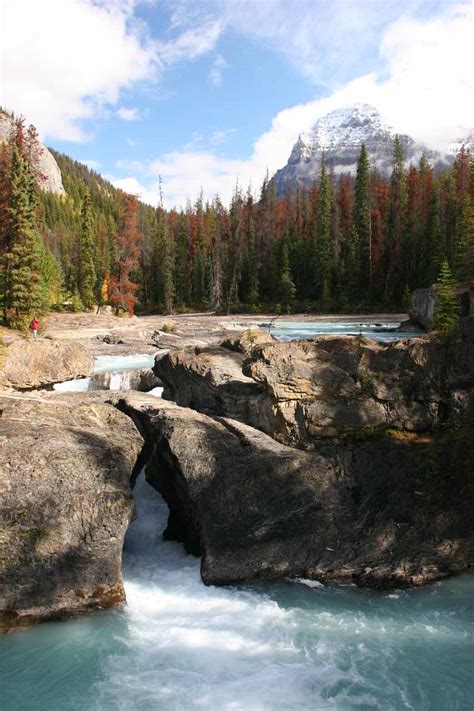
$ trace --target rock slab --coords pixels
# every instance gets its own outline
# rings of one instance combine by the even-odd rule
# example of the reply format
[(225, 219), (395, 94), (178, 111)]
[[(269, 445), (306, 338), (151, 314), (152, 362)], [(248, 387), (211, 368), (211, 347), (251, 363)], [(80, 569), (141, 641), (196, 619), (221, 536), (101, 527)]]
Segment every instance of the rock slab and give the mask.
[(0, 370), (0, 389), (28, 390), (50, 386), (56, 383), (89, 376), (93, 370), (93, 358), (81, 344), (73, 341), (58, 341), (47, 338), (16, 338), (4, 349), (3, 366)]
[(433, 475), (429, 469), (420, 466), (428, 450), (427, 441), (386, 437), (335, 447), (323, 455), (287, 447), (255, 429), (231, 419), (210, 416), (138, 393), (116, 396), (117, 406), (136, 421), (148, 444), (147, 480), (161, 493), (171, 509), (165, 537), (182, 541), (189, 552), (202, 556), (201, 575), (206, 584), (231, 584), (258, 579), (277, 579), (299, 577), (376, 587), (419, 585), (468, 568), (473, 559), (473, 535), (469, 517), (474, 495), (463, 474), (458, 481)]
[(129, 481), (143, 440), (131, 420), (110, 405), (99, 401), (95, 395), (47, 393), (43, 395), (4, 395), (0, 397), (0, 468), (2, 483), (0, 545), (0, 629), (4, 631), (48, 619), (58, 619), (117, 604), (125, 599), (121, 570), (123, 538), (134, 513), (134, 504)]

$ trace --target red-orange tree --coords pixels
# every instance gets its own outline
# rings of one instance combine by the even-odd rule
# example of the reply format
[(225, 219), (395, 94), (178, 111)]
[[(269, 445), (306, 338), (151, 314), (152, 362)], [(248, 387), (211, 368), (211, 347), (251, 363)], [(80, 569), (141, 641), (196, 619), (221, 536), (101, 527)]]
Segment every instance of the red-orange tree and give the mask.
[(136, 293), (139, 286), (132, 281), (131, 275), (137, 269), (140, 253), (140, 235), (137, 216), (139, 206), (137, 199), (133, 196), (123, 193), (121, 197), (123, 209), (123, 219), (122, 226), (117, 236), (117, 255), (109, 287), (109, 300), (117, 312), (122, 309), (133, 315), (137, 300)]

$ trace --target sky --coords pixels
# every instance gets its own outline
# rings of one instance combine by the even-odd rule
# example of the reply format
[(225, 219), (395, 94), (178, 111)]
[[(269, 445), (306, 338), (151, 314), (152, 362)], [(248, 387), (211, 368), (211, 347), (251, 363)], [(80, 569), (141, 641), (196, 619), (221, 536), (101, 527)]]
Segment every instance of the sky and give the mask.
[(431, 148), (444, 150), (450, 142), (466, 136), (474, 125), (474, 62), (473, 3), (443, 0), (41, 0), (0, 0), (0, 104), (35, 125), (46, 144), (92, 167), (121, 188), (156, 206), (159, 201), (159, 178), (166, 207), (183, 206), (202, 192), (210, 200), (217, 192), (226, 203), (237, 184), (256, 191), (267, 171), (270, 175), (285, 164), (299, 133), (311, 127), (317, 118), (334, 109), (357, 102), (374, 104), (396, 131), (407, 133)]

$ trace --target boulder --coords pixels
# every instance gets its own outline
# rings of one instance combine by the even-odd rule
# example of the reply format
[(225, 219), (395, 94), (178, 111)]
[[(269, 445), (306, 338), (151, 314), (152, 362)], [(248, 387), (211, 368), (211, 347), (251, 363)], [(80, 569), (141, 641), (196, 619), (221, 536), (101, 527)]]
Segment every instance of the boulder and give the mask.
[(421, 465), (431, 446), (427, 438), (385, 436), (328, 448), (324, 454), (305, 452), (283, 445), (259, 431), (229, 418), (212, 417), (135, 392), (116, 398), (117, 406), (135, 420), (147, 441), (148, 458), (146, 479), (161, 493), (171, 509), (165, 538), (182, 541), (189, 552), (202, 556), (201, 575), (206, 584), (231, 584), (258, 579), (306, 578), (379, 587), (418, 585), (470, 567), (473, 557), (473, 538), (470, 517), (473, 489), (466, 489), (465, 471), (457, 481)]
[(436, 295), (434, 287), (431, 286), (426, 288), (420, 288), (413, 291), (411, 295), (411, 302), (409, 310), (409, 319), (418, 324), (426, 330), (430, 330), (433, 317), (434, 310), (436, 303)]
[(324, 440), (366, 436), (390, 429), (415, 433), (430, 432), (457, 410), (474, 384), (474, 329), (469, 326), (472, 320), (468, 318), (460, 330), (458, 341), (431, 337), (416, 338), (387, 345), (370, 339), (353, 336), (322, 336), (308, 341), (263, 342), (243, 351), (227, 341), (221, 346), (202, 349), (186, 349), (169, 353), (155, 363), (154, 372), (164, 383), (164, 397), (207, 414), (234, 418), (263, 431), (282, 443), (306, 449), (318, 448)]
[(49, 619), (58, 619), (117, 604), (125, 600), (121, 571), (121, 560), (124, 535), (134, 513), (134, 506), (130, 485), (131, 474), (142, 446), (142, 439), (130, 419), (110, 405), (99, 401), (95, 395), (43, 393), (39, 395), (4, 395), (0, 397), (0, 469), (2, 476), (0, 551), (0, 630), (5, 630)]
[(46, 338), (15, 338), (4, 348), (3, 366), (0, 370), (0, 390), (4, 389), (28, 390), (50, 386), (56, 383), (89, 376), (93, 369), (93, 358), (80, 343), (73, 341), (57, 341)]

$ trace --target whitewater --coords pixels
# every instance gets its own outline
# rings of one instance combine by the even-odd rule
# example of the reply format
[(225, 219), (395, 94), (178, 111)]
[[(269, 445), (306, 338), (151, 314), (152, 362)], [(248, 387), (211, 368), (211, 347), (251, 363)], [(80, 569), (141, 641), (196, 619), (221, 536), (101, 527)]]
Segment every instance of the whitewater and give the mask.
[(472, 708), (473, 579), (467, 575), (417, 590), (376, 593), (353, 588), (315, 587), (292, 581), (275, 584), (222, 588), (203, 586), (199, 573), (199, 560), (187, 555), (179, 544), (161, 540), (168, 511), (162, 499), (140, 476), (135, 491), (139, 515), (127, 533), (123, 558), (127, 605), (122, 608), (71, 621), (44, 624), (25, 632), (19, 632), (1, 639), (2, 711), (131, 711), (213, 709), (221, 711), (268, 711), (287, 709), (352, 711), (361, 710), (467, 711)]

